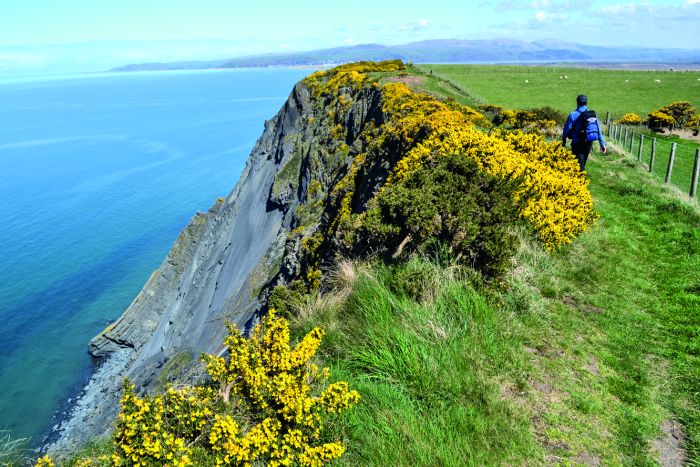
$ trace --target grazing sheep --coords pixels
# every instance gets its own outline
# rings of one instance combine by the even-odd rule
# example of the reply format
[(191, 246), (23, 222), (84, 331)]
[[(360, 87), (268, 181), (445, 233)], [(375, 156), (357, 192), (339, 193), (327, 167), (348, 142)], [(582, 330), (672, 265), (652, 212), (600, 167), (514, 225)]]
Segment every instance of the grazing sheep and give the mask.
[(570, 78), (566, 75), (564, 75), (564, 79), (568, 79)]
[(624, 81), (627, 83), (630, 81), (627, 79)]
[(528, 80), (526, 78), (525, 83), (528, 83), (530, 81)]
[(657, 83), (661, 83), (661, 80), (659, 79), (655, 79), (656, 84)]
[(559, 78), (559, 79), (563, 79), (564, 77), (562, 74)]

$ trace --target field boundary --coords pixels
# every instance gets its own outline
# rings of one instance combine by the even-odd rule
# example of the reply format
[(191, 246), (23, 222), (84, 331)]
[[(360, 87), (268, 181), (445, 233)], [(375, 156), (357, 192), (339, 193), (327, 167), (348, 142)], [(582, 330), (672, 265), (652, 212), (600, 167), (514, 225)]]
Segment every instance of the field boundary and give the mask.
[(606, 135), (622, 149), (624, 154), (629, 156), (644, 164), (649, 172), (662, 179), (667, 184), (672, 184), (685, 191), (691, 199), (697, 200), (698, 188), (698, 182), (700, 178), (700, 148), (690, 143), (671, 141), (653, 136), (647, 131), (643, 131), (640, 127), (615, 124), (608, 124), (605, 130)]

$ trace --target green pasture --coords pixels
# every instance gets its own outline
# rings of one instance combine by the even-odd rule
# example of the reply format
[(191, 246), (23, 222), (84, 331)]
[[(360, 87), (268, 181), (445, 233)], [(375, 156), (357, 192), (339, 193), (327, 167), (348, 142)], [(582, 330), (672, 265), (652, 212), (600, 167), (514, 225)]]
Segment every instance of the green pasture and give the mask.
[(700, 108), (700, 71), (649, 71), (571, 68), (556, 66), (457, 65), (421, 65), (416, 67), (420, 71), (444, 80), (480, 102), (500, 105), (509, 108), (526, 108), (550, 106), (566, 114), (575, 107), (575, 99), (578, 94), (587, 94), (592, 108), (602, 115), (609, 110), (615, 118), (627, 112), (633, 112), (643, 115), (674, 101), (685, 100)]
[(617, 131), (608, 136), (606, 131), (607, 140), (614, 142), (629, 155), (634, 158), (639, 157), (640, 136), (644, 134), (644, 140), (642, 145), (641, 160), (648, 169), (651, 158), (653, 139), (656, 139), (656, 151), (653, 169), (653, 174), (664, 181), (668, 165), (673, 142), (677, 144), (670, 182), (681, 189), (685, 194), (689, 192), (696, 151), (700, 147), (700, 143), (679, 138), (675, 136), (668, 136), (656, 134), (643, 127), (628, 126), (627, 129), (628, 135), (626, 144), (624, 136), (625, 127), (621, 127), (619, 132), (620, 136), (616, 139)]

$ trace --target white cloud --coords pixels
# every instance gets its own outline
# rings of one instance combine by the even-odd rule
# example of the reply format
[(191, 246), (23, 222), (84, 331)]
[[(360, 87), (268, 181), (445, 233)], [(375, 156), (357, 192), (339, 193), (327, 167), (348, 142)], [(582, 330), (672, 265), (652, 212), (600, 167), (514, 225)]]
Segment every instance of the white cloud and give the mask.
[(535, 15), (535, 20), (540, 21), (544, 21), (547, 17), (546, 13), (543, 11), (538, 11)]
[(601, 7), (600, 12), (607, 15), (635, 14), (639, 10), (637, 9), (643, 6), (646, 7), (646, 4), (642, 5), (638, 5), (633, 3), (629, 3), (623, 4), (612, 5)]
[(430, 20), (422, 18), (413, 23), (404, 24), (400, 26), (400, 30), (405, 31), (416, 31), (428, 28), (430, 25)]
[(358, 41), (352, 37), (350, 37), (345, 39), (344, 43), (349, 46), (357, 45), (358, 43)]

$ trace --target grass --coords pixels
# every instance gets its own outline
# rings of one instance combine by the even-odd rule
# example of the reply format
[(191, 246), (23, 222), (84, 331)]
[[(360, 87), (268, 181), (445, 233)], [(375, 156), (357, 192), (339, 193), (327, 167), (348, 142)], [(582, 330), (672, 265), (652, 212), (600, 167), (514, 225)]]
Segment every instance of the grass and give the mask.
[[(642, 153), (642, 161), (649, 165), (652, 147), (652, 137), (657, 139), (657, 148), (653, 173), (660, 179), (664, 181), (669, 159), (672, 143), (676, 142), (677, 146), (671, 181), (675, 185), (682, 189), (685, 193), (689, 193), (692, 171), (694, 166), (695, 152), (700, 147), (700, 143), (693, 141), (682, 139), (674, 135), (670, 136), (653, 133), (645, 128), (630, 126), (628, 130), (628, 142), (624, 149), (632, 157), (637, 158), (639, 145), (639, 135), (643, 133), (645, 138)], [(624, 127), (619, 140), (615, 140), (621, 148), (624, 143)], [(629, 151), (629, 143), (632, 138), (632, 132), (635, 136), (631, 153)], [(612, 135), (608, 139), (613, 140)]]
[(696, 272), (700, 266), (700, 215), (697, 208), (680, 200), (676, 191), (659, 183), (633, 161), (613, 152), (590, 161), (591, 190), (602, 219), (571, 246), (551, 255), (525, 239), (511, 277), (502, 288), (484, 287), (466, 271), (416, 257), (403, 266), (368, 265), (346, 266), (337, 290), (304, 309), (296, 325), (299, 334), (318, 324), (328, 330), (323, 354), (337, 378), (347, 379), (364, 397), (343, 425), (335, 427), (350, 448), (342, 464), (411, 465), (468, 465), (570, 463), (601, 462), (605, 464), (653, 465), (659, 461), (653, 442), (663, 435), (660, 427), (670, 418), (683, 423), (687, 438), (685, 448), (692, 463), (700, 460), (700, 283)]
[(0, 430), (0, 466), (18, 466), (26, 463), (25, 454), (26, 456), (27, 443), (28, 439), (17, 439), (12, 437), (9, 431)]
[[(695, 107), (700, 107), (700, 71), (686, 72), (611, 70), (605, 69), (568, 68), (553, 66), (438, 65), (423, 65), (416, 67), (421, 71), (443, 79), (477, 101), (500, 105), (509, 108), (528, 108), (550, 106), (566, 114), (573, 110), (576, 95), (587, 94), (592, 108), (602, 116), (609, 110), (615, 119), (628, 112), (633, 112), (642, 115), (675, 101), (684, 100), (690, 101)], [(560, 76), (569, 76), (561, 80)], [(662, 83), (655, 83), (656, 78)]]

